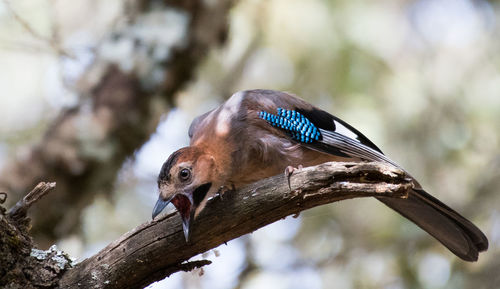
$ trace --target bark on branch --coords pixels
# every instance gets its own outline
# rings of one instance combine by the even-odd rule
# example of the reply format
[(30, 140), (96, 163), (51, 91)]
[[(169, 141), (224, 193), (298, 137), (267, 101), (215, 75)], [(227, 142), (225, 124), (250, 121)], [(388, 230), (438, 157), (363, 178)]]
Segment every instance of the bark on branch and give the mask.
[(180, 219), (176, 212), (167, 214), (137, 227), (109, 245), (97, 254), (83, 261), (64, 274), (59, 284), (61, 288), (140, 288), (182, 270), (186, 271), (211, 263), (205, 260), (187, 262), (191, 257), (216, 247), (224, 243), (288, 216), (316, 206), (351, 198), (375, 196), (404, 198), (412, 184), (402, 171), (386, 164), (376, 163), (327, 163), (297, 171), (291, 177), (291, 192), (284, 176), (277, 176), (257, 182), (245, 188), (212, 199), (193, 225), (190, 243), (185, 242)]
[[(0, 205), (0, 288), (54, 288), (58, 283), (61, 277), (70, 267), (70, 260), (68, 256), (53, 247), (46, 251), (39, 250), (33, 248), (33, 242), (29, 233), (30, 221), (26, 214), (30, 206), (51, 190), (55, 188), (55, 183), (42, 183), (38, 184), (35, 188), (6, 213), (4, 208)], [(5, 199), (4, 197), (0, 202), (1, 205)]]
[(9, 210), (8, 214), (10, 218), (16, 220), (20, 220), (26, 217), (28, 209), (36, 202), (48, 193), (48, 192), (56, 187), (56, 182), (48, 183), (40, 182), (34, 189), (23, 198), (19, 201)]

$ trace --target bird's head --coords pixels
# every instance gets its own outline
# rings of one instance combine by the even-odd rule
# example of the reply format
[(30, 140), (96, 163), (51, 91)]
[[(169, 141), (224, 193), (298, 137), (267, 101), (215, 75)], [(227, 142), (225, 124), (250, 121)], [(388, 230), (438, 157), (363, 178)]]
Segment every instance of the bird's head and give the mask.
[(213, 186), (213, 177), (215, 173), (215, 162), (213, 157), (197, 147), (186, 147), (180, 149), (172, 154), (163, 165), (158, 177), (159, 197), (152, 213), (153, 219), (171, 202), (180, 214), (182, 219), (184, 234), (187, 242), (189, 238), (190, 227), (193, 220), (205, 206), (207, 200), (210, 196), (209, 192), (214, 192), (216, 187)]

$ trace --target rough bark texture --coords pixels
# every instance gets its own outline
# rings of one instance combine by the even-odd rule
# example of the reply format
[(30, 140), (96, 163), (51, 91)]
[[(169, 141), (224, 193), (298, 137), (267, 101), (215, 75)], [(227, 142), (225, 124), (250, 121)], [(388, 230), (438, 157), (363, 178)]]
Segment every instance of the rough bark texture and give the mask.
[(313, 167), (306, 168), (296, 172), (291, 179), (291, 192), (284, 177), (278, 176), (260, 181), (240, 190), (212, 199), (193, 225), (191, 239), (188, 245), (185, 241), (179, 216), (175, 213), (165, 215), (137, 227), (109, 245), (96, 255), (81, 262), (63, 276), (60, 283), (62, 288), (141, 288), (175, 272), (200, 266), (210, 263), (206, 261), (187, 262), (190, 258), (264, 226), (312, 207), (350, 198), (374, 196), (381, 197), (405, 197), (412, 185), (402, 171), (386, 165), (377, 163), (328, 163)]
[[(147, 140), (158, 124), (161, 114), (166, 112), (172, 106), (175, 93), (192, 78), (197, 65), (210, 48), (223, 43), (227, 28), (227, 13), (233, 1), (228, 0), (216, 1), (191, 0), (187, 1), (164, 1), (164, 6), (159, 6), (159, 1), (141, 1), (136, 3), (137, 8), (128, 25), (110, 33), (110, 38), (104, 42), (109, 46), (120, 41), (135, 41), (134, 51), (127, 60), (134, 59), (132, 68), (122, 69), (123, 65), (98, 56), (87, 74), (79, 81), (80, 95), (80, 104), (62, 111), (49, 128), (40, 142), (32, 147), (27, 153), (6, 165), (0, 174), (0, 189), (10, 193), (9, 201), (18, 199), (42, 179), (57, 182), (57, 189), (29, 212), (33, 217), (33, 235), (41, 245), (47, 245), (79, 228), (78, 223), (81, 209), (85, 207), (96, 194), (110, 192), (117, 173), (125, 159), (129, 156)], [(139, 26), (143, 20), (158, 14), (168, 17), (187, 19), (183, 35), (167, 47), (137, 35), (130, 36), (135, 24)], [(156, 60), (152, 55), (156, 48), (168, 50), (166, 59)]]
[(155, 220), (144, 223), (110, 244), (99, 253), (73, 266), (66, 254), (53, 247), (46, 252), (33, 248), (33, 242), (28, 234), (29, 220), (26, 215), (27, 209), (50, 189), (55, 188), (53, 183), (39, 184), (33, 191), (6, 213), (1, 205), (0, 218), (0, 287), (5, 288), (142, 288), (153, 282), (179, 271), (188, 271), (211, 263), (207, 260), (187, 261), (192, 257), (269, 224), (312, 207), (350, 198), (373, 196), (382, 197), (405, 197), (412, 184), (402, 171), (386, 164), (376, 163), (328, 163), (295, 171), (291, 178), (291, 191), (283, 175), (273, 177), (255, 183), (245, 188), (213, 198), (199, 217), (194, 221), (190, 243), (185, 241), (179, 216), (175, 213), (161, 216)]
[(30, 206), (55, 187), (55, 183), (40, 183), (11, 209), (6, 213), (4, 208), (0, 206), (0, 288), (53, 288), (57, 283), (65, 271), (70, 268), (70, 258), (62, 252), (53, 247), (46, 251), (39, 250), (33, 248), (33, 242), (29, 234), (30, 221), (26, 214)]

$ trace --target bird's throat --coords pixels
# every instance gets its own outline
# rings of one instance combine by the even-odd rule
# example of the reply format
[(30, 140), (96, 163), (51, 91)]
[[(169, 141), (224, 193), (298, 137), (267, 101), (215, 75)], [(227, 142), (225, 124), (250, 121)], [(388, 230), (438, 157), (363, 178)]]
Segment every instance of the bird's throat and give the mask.
[(189, 218), (192, 204), (188, 198), (182, 194), (177, 194), (171, 201), (174, 205), (181, 216), (183, 220)]

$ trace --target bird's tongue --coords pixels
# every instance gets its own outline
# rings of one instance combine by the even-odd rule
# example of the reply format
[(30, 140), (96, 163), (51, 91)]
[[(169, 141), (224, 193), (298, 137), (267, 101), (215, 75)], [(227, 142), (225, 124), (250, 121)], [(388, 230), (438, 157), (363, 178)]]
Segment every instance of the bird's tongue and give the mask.
[(182, 219), (185, 220), (189, 218), (190, 216), (191, 203), (187, 197), (181, 194), (177, 194), (171, 201), (181, 215)]

